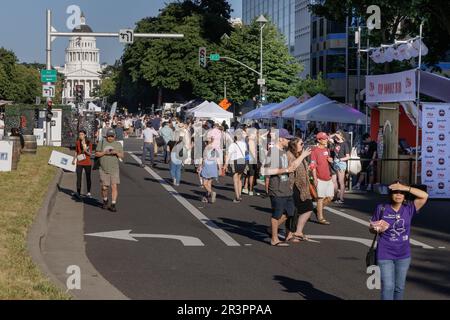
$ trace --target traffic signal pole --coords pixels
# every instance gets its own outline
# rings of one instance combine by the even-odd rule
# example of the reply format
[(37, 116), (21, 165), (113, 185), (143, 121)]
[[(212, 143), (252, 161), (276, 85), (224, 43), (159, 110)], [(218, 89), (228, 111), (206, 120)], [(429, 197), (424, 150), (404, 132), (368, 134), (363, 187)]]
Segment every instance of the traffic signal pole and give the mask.
[[(51, 45), (52, 41), (51, 37), (52, 19), (51, 11), (47, 9), (46, 22), (46, 28), (47, 32), (46, 39), (46, 68), (47, 70), (51, 70), (51, 59), (52, 49)], [(48, 112), (47, 110), (46, 123), (46, 143), (47, 147), (52, 145), (51, 138), (51, 120), (50, 122), (48, 116)], [(47, 105), (48, 107), (50, 100), (51, 102), (51, 98), (47, 98)], [(51, 83), (47, 83), (47, 85), (51, 85)]]
[[(51, 10), (47, 10), (46, 13), (46, 70), (52, 70), (51, 60), (52, 48), (52, 41), (59, 37), (110, 37), (119, 39), (124, 36), (120, 32), (116, 33), (100, 33), (88, 32), (84, 33), (80, 32), (57, 32), (52, 26), (52, 14)], [(175, 34), (143, 33), (133, 33), (133, 38), (173, 38), (177, 39), (184, 38), (184, 34)], [(47, 139), (46, 141), (47, 145), (51, 145), (51, 124), (47, 123)], [(48, 98), (47, 101), (52, 99)]]

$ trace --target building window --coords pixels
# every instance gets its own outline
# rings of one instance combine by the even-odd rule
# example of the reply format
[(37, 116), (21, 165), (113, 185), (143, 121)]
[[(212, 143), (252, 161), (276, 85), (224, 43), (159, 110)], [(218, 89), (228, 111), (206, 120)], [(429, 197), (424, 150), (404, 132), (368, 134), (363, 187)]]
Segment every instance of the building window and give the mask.
[(333, 21), (328, 20), (327, 23), (327, 32), (328, 34), (333, 33), (346, 33), (345, 24), (346, 23), (344, 23)]
[(323, 56), (319, 56), (319, 72), (323, 74), (324, 72), (324, 63), (325, 57)]
[(317, 59), (315, 56), (312, 60), (312, 76), (315, 77), (317, 76)]
[(345, 73), (346, 71), (346, 66), (345, 55), (329, 55), (327, 56), (326, 57), (326, 70), (327, 74), (334, 73)]
[(324, 35), (324, 19), (320, 19), (319, 21), (320, 27), (320, 37), (323, 37)]
[(313, 27), (312, 38), (313, 40), (317, 38), (317, 20), (313, 22)]

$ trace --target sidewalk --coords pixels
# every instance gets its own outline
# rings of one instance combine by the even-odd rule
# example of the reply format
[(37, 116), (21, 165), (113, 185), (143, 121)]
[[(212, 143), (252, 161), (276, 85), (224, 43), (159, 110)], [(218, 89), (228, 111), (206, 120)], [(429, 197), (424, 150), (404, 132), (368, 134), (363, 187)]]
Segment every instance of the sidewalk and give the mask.
[(81, 290), (76, 289), (67, 291), (76, 299), (85, 300), (123, 300), (128, 299), (100, 275), (96, 269), (92, 266), (85, 253), (83, 207), (83, 202), (78, 202), (73, 200), (71, 195), (76, 183), (76, 174), (67, 172), (63, 174), (59, 188), (55, 198), (55, 204), (51, 210), (47, 234), (42, 244), (41, 252), (49, 270), (59, 281), (58, 285), (62, 288), (67, 288), (66, 282), (75, 283), (67, 280), (73, 273), (73, 269), (70, 273), (66, 273), (69, 266), (79, 266), (81, 274)]

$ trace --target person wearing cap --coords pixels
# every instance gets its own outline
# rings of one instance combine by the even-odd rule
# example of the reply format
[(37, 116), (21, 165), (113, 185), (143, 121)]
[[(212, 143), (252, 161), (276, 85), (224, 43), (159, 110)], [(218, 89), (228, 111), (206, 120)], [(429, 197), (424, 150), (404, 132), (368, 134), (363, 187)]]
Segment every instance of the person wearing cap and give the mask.
[(109, 208), (112, 212), (117, 212), (116, 205), (118, 194), (118, 186), (120, 182), (119, 160), (124, 158), (123, 148), (121, 144), (115, 140), (116, 134), (113, 128), (107, 130), (106, 135), (106, 140), (101, 141), (97, 146), (95, 157), (100, 158), (100, 167), (99, 171), (102, 188), (103, 206), (103, 210), (108, 208), (108, 199), (109, 189), (111, 186), (112, 200), (111, 205)]
[(155, 167), (154, 160), (154, 138), (159, 135), (157, 131), (153, 128), (153, 126), (151, 122), (147, 122), (147, 126), (143, 131), (143, 147), (142, 160), (141, 167), (145, 167), (145, 161), (147, 152), (151, 153), (150, 154), (150, 158), (151, 166)]
[(318, 197), (317, 204), (317, 218), (319, 223), (325, 225), (331, 224), (324, 218), (323, 211), (324, 207), (330, 203), (334, 196), (334, 186), (330, 169), (330, 166), (333, 162), (328, 145), (329, 136), (323, 132), (319, 132), (316, 137), (318, 141), (318, 146), (314, 148), (311, 154), (311, 168), (313, 175)]
[(263, 165), (262, 172), (269, 180), (268, 192), (270, 197), (272, 209), (271, 224), (271, 246), (290, 246), (287, 242), (280, 241), (278, 234), (279, 227), (286, 221), (288, 217), (293, 217), (295, 213), (295, 206), (293, 196), (293, 190), (290, 179), (290, 173), (294, 172), (302, 162), (303, 159), (300, 157), (293, 161), (289, 166), (287, 151), (290, 139), (294, 138), (285, 128), (279, 130), (275, 130), (274, 135), (276, 143), (269, 151), (266, 157)]

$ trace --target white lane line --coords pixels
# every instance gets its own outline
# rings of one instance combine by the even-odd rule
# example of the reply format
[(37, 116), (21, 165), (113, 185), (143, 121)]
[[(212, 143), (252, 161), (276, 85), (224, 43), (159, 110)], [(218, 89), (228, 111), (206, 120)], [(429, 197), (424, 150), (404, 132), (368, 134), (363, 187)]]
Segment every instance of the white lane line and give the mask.
[[(228, 246), (240, 246), (240, 244), (236, 241), (229, 235), (190, 203), (183, 197), (171, 186), (162, 178), (154, 171), (147, 167), (144, 169), (155, 179), (181, 204), (196, 218), (213, 233)], [(141, 160), (135, 155), (130, 153), (130, 155), (138, 164), (142, 164)]]
[[(368, 227), (369, 223), (369, 222), (352, 216), (343, 212), (340, 211), (333, 208), (325, 207), (325, 210), (335, 214), (342, 217), (353, 221)], [(434, 247), (428, 245), (418, 241), (411, 238), (410, 239), (410, 243), (414, 245), (419, 246), (425, 249), (434, 249)]]

